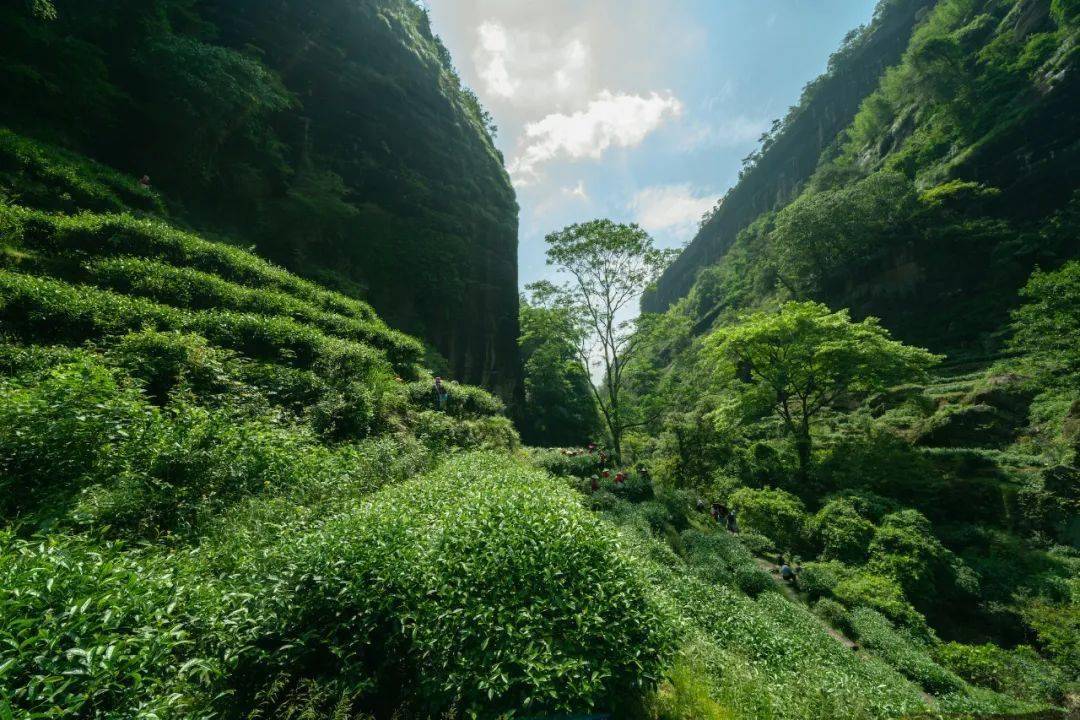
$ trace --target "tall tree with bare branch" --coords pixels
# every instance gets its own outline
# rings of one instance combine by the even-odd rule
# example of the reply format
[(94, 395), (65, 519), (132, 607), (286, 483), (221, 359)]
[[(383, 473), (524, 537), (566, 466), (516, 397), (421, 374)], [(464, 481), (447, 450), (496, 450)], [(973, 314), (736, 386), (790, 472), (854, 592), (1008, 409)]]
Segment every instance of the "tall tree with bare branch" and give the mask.
[(635, 224), (620, 224), (604, 218), (569, 226), (547, 236), (547, 264), (556, 268), (569, 279), (561, 285), (544, 282), (531, 286), (535, 297), (567, 310), (579, 331), (576, 336), (579, 359), (593, 381), (590, 386), (610, 437), (615, 456), (621, 455), (624, 432), (633, 425), (620, 401), (625, 371), (634, 359), (636, 347), (631, 314), (633, 305), (648, 286), (656, 279), (676, 252), (657, 249), (648, 233)]

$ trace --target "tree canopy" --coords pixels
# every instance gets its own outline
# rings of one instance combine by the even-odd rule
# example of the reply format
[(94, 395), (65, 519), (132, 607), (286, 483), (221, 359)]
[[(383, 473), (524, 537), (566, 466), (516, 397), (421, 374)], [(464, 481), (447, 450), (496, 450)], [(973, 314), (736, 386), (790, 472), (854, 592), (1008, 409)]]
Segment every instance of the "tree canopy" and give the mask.
[(532, 300), (527, 296), (522, 296), (520, 312), (521, 335), (519, 341), (524, 369), (524, 384), (525, 404), (520, 427), (526, 443), (543, 446), (559, 446), (582, 445), (596, 433), (599, 423), (596, 405), (590, 389), (591, 381), (578, 356), (581, 328), (566, 308), (545, 306), (542, 285), (538, 297)]
[(787, 302), (776, 312), (762, 312), (751, 315), (742, 322), (717, 330), (708, 342), (719, 365), (745, 386), (762, 387), (769, 395), (786, 429), (795, 437), (799, 452), (801, 474), (806, 477), (809, 467), (811, 444), (810, 421), (825, 408), (847, 394), (878, 390), (919, 377), (941, 358), (927, 351), (893, 340), (875, 317), (854, 323), (846, 310), (831, 312), (827, 306), (812, 302)]
[(630, 422), (620, 401), (626, 367), (633, 361), (636, 345), (632, 322), (625, 319), (630, 306), (666, 267), (674, 251), (657, 249), (648, 233), (635, 224), (620, 224), (606, 219), (571, 225), (547, 236), (547, 262), (572, 278), (561, 286), (548, 285), (545, 292), (552, 305), (564, 308), (579, 330), (577, 334), (579, 360), (587, 371), (596, 365), (602, 372), (601, 387), (590, 385), (610, 435), (616, 456), (620, 453), (623, 434)]

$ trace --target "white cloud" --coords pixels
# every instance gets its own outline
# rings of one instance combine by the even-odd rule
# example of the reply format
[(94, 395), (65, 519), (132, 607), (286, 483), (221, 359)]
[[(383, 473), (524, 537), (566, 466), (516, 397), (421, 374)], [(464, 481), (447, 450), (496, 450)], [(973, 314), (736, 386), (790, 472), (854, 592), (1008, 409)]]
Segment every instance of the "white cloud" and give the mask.
[(701, 217), (716, 203), (718, 196), (714, 194), (696, 192), (689, 183), (651, 186), (638, 191), (629, 202), (629, 208), (633, 213), (635, 221), (652, 234), (663, 232), (679, 236), (679, 239), (686, 239), (694, 232)]
[(771, 122), (765, 119), (755, 119), (740, 114), (713, 124), (695, 124), (679, 143), (681, 149), (687, 151), (705, 148), (728, 148), (744, 146), (757, 141), (763, 133), (769, 129)]
[(584, 158), (599, 159), (610, 147), (627, 148), (637, 146), (667, 119), (682, 114), (682, 103), (671, 94), (663, 95), (653, 92), (648, 97), (628, 94), (615, 94), (604, 89), (584, 110), (570, 114), (552, 113), (536, 122), (527, 124), (517, 157), (509, 165), (510, 174), (521, 184), (526, 183), (537, 175), (538, 166), (560, 157), (576, 160)]
[(566, 187), (562, 188), (563, 194), (569, 197), (576, 198), (587, 202), (590, 199), (583, 180), (579, 180), (575, 187)]
[(555, 37), (542, 31), (512, 28), (493, 20), (487, 20), (477, 27), (477, 43), (473, 53), (473, 62), (486, 94), (513, 104), (530, 106), (549, 105), (554, 101), (573, 99), (580, 100), (587, 96), (586, 79), (588, 75), (589, 48), (570, 30)]
[(479, 76), (488, 92), (498, 97), (509, 98), (514, 95), (520, 84), (511, 78), (507, 64), (507, 56), (509, 49), (509, 42), (505, 28), (500, 24), (490, 21), (481, 24), (478, 29), (479, 39), (475, 57)]

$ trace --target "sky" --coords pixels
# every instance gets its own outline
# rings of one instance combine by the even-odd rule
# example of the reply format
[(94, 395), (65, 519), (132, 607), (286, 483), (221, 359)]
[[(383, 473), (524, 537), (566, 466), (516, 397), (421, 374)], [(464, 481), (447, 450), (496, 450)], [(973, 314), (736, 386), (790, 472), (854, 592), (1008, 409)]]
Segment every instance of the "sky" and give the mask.
[(504, 155), (520, 204), (519, 273), (521, 285), (554, 276), (544, 259), (544, 236), (571, 223), (602, 217), (641, 224), (662, 247), (680, 247), (693, 237), (702, 214), (736, 181), (742, 159), (756, 147), (759, 136), (797, 100), (804, 84), (824, 71), (828, 57), (849, 30), (869, 21), (876, 0), (426, 0), (434, 29), (449, 49), (463, 81), (475, 91), (499, 128), (496, 144)]

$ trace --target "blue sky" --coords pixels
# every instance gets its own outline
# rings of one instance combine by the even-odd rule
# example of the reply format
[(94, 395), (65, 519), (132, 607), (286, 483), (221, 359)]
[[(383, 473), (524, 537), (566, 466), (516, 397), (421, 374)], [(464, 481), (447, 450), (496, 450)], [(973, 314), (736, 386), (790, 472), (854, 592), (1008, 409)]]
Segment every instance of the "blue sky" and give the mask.
[(873, 0), (489, 0), (427, 0), (435, 29), (451, 52), (464, 82), (475, 90), (500, 127), (497, 143), (505, 156), (520, 203), (520, 278), (522, 285), (552, 275), (544, 260), (544, 234), (575, 222), (601, 217), (640, 222), (663, 247), (679, 247), (693, 236), (701, 214), (735, 182), (741, 162), (774, 118), (782, 117), (798, 97), (805, 83), (823, 71), (828, 57), (849, 30), (871, 19)]

